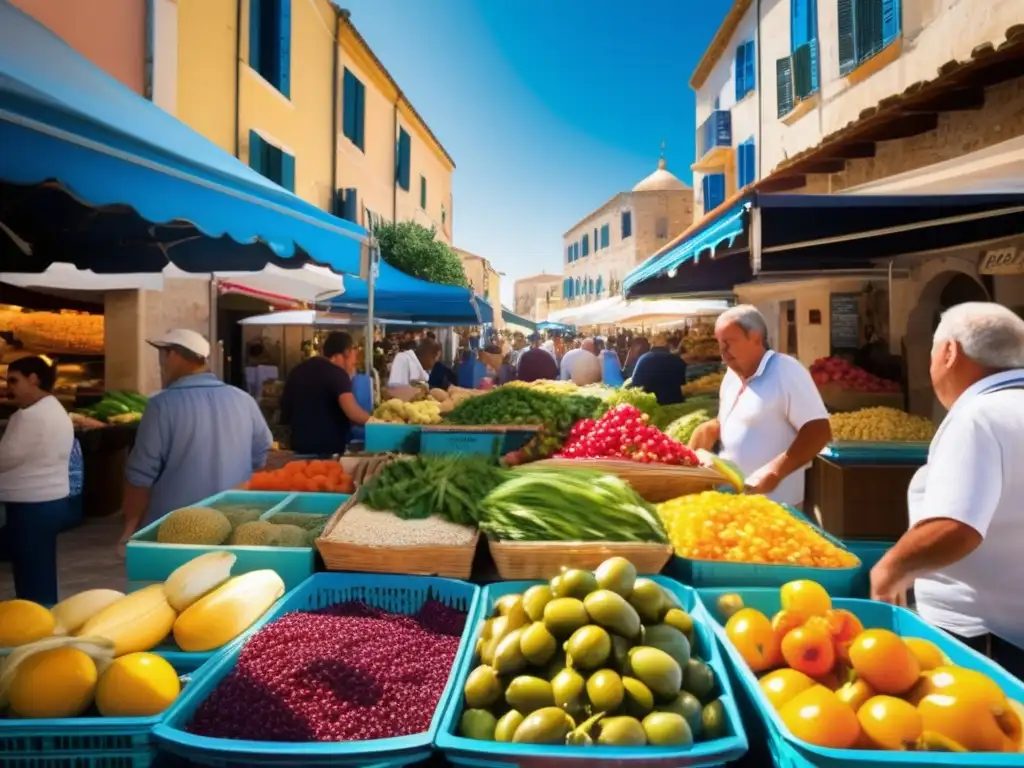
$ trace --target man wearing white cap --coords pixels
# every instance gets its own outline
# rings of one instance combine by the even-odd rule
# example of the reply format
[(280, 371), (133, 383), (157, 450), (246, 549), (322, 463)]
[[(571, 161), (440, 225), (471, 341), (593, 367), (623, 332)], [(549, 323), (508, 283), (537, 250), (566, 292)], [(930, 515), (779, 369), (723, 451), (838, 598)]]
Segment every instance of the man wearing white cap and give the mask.
[(125, 521), (121, 542), (122, 547), (142, 524), (147, 524), (172, 511), (244, 483), (254, 471), (264, 466), (273, 441), (269, 428), (255, 400), (246, 392), (224, 383), (208, 370), (210, 344), (202, 335), (190, 330), (178, 329), (148, 343), (158, 350), (163, 391), (152, 397), (138, 428), (135, 445), (128, 459), (122, 509)]

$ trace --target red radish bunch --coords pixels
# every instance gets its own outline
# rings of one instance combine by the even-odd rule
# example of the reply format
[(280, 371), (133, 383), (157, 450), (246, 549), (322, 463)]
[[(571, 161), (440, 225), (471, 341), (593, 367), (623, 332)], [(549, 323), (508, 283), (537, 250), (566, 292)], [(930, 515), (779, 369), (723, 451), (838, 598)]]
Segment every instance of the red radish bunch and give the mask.
[(648, 463), (695, 466), (699, 463), (696, 454), (683, 444), (671, 438), (649, 422), (649, 417), (633, 405), (621, 404), (610, 410), (598, 420), (586, 419), (576, 423), (570, 431), (566, 444), (557, 457), (579, 459), (625, 459)]

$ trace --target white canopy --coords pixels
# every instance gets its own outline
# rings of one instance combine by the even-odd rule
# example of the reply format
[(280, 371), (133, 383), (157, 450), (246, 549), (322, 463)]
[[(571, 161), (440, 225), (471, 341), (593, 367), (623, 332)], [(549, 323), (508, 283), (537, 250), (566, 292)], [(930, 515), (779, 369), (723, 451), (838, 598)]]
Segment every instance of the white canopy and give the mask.
[(628, 325), (647, 323), (705, 315), (717, 315), (724, 311), (729, 305), (723, 301), (657, 299), (653, 300), (640, 299), (629, 301), (617, 296), (577, 307), (571, 307), (550, 314), (549, 320), (583, 327), (591, 325)]
[(54, 263), (46, 271), (37, 274), (19, 273), (0, 273), (0, 282), (28, 289), (95, 292), (109, 290), (162, 290), (166, 278), (200, 279), (208, 280), (212, 278), (266, 295), (310, 303), (343, 292), (343, 278), (326, 267), (307, 264), (295, 269), (284, 269), (270, 264), (259, 272), (224, 272), (205, 274), (184, 272), (171, 264), (162, 273), (146, 274), (98, 274), (89, 270), (80, 270), (68, 263)]

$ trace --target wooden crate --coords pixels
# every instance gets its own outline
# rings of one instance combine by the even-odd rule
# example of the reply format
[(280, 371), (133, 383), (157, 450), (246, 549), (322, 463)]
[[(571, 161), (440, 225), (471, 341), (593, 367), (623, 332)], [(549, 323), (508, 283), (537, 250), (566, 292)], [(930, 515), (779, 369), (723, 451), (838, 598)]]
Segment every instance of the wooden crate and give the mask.
[(658, 574), (672, 556), (672, 548), (669, 544), (622, 542), (538, 542), (500, 541), (488, 539), (489, 549), (500, 578), (504, 580), (547, 580), (558, 574), (562, 567), (592, 570), (611, 557), (622, 556), (635, 565), (638, 574)]
[(824, 529), (839, 539), (871, 539), (892, 541), (898, 539), (908, 528), (907, 490), (911, 479), (919, 467), (915, 465), (877, 464), (873, 465), (855, 464), (842, 465), (817, 456), (811, 467), (805, 512), (813, 515)]

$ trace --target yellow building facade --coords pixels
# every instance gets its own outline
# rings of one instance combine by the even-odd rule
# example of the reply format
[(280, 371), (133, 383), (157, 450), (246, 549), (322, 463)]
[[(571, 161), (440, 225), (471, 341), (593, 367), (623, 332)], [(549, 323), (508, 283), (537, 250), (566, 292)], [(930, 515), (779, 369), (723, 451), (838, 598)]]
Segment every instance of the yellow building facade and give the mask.
[(505, 326), (502, 316), (501, 293), (501, 281), (502, 273), (495, 269), (491, 262), (485, 258), (455, 247), (455, 252), (459, 257), (472, 290), (490, 305), (494, 314), (494, 326), (499, 329)]
[(437, 228), (439, 238), (451, 243), (453, 161), (351, 22), (349, 15), (326, 0), (177, 0), (177, 117), (257, 170), (314, 205), (368, 227), (377, 221), (412, 221)]

